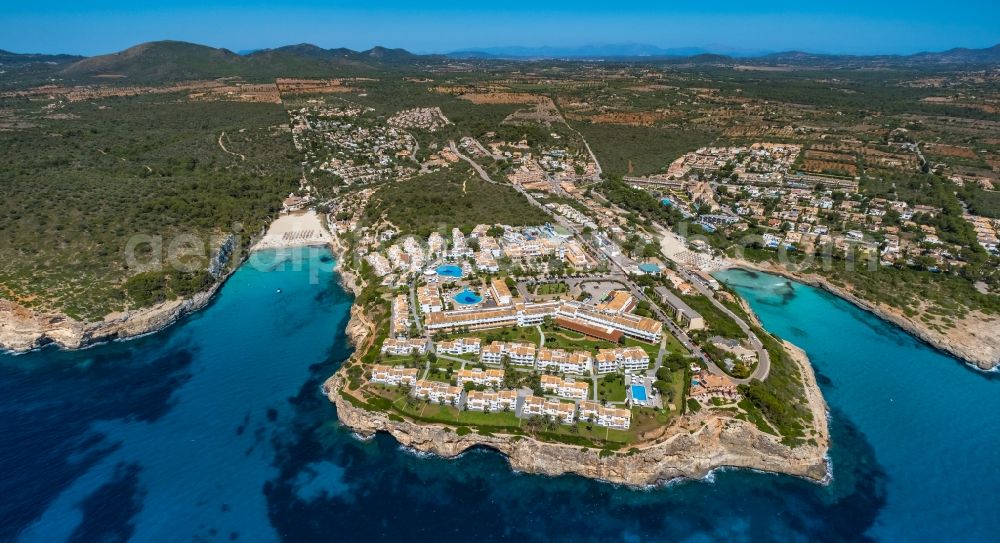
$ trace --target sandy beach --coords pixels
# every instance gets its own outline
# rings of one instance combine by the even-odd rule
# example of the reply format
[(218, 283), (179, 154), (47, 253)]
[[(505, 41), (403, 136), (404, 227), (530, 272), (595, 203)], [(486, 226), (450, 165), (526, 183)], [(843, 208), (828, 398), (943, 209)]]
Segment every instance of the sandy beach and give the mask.
[(315, 210), (283, 214), (271, 224), (266, 234), (252, 249), (256, 250), (299, 246), (322, 245), (330, 244), (332, 238), (323, 225)]

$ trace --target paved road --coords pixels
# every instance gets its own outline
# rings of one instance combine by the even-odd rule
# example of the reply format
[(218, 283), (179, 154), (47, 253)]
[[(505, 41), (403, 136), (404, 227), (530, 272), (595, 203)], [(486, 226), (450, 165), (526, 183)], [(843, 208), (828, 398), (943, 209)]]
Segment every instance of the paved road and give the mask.
[(497, 184), (494, 180), (492, 180), (482, 167), (476, 162), (469, 157), (459, 151), (454, 141), (449, 141), (449, 145), (452, 152), (461, 159), (469, 163), (483, 180), (490, 183)]
[(419, 317), (417, 310), (418, 306), (416, 294), (416, 279), (412, 278), (409, 285), (410, 307), (411, 315), (419, 334), (423, 335), (423, 330), (422, 321)]
[(750, 341), (752, 348), (757, 352), (758, 360), (758, 364), (754, 371), (749, 378), (741, 379), (734, 378), (734, 381), (744, 384), (749, 383), (752, 379), (765, 380), (769, 374), (770, 368), (770, 357), (768, 352), (759, 338), (750, 328), (748, 324), (740, 317), (728, 308), (717, 299), (709, 288), (697, 281), (692, 280), (690, 281), (700, 293), (708, 298), (713, 305), (733, 320), (747, 336)]
[[(637, 300), (648, 302), (651, 309), (660, 321), (666, 323), (675, 337), (694, 355), (703, 361), (712, 373), (720, 375), (728, 375), (720, 368), (697, 347), (687, 334), (670, 319), (666, 315), (658, 305), (649, 300), (637, 285), (627, 278), (628, 272), (621, 263), (614, 259), (610, 259), (619, 270), (621, 275), (613, 274), (607, 276), (626, 285)], [(519, 185), (511, 184), (515, 189), (528, 199), (529, 203), (541, 209), (551, 216), (561, 225), (569, 230), (596, 255), (604, 254), (591, 244), (574, 225), (559, 215), (555, 214), (535, 199)], [(764, 350), (764, 357), (759, 356), (758, 368), (749, 379), (733, 379), (738, 383), (748, 383), (751, 378), (765, 379), (770, 369), (769, 358)], [(452, 151), (460, 158), (470, 164), (484, 181), (496, 184), (480, 165), (460, 152), (452, 140), (449, 144)], [(749, 327), (747, 327), (748, 334), (755, 346), (760, 344), (759, 338), (749, 333)], [(712, 301), (718, 303), (713, 296), (709, 296)]]

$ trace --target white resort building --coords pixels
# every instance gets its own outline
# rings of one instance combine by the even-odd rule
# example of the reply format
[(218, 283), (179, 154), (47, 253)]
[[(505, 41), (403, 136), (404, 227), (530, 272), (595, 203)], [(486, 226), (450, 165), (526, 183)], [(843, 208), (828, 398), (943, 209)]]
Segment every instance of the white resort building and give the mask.
[(381, 348), (381, 352), (389, 355), (398, 356), (408, 355), (413, 353), (422, 354), (426, 353), (426, 340), (419, 338), (407, 339), (388, 338), (384, 342)]
[(535, 346), (529, 343), (525, 343), (511, 342), (507, 343), (496, 341), (487, 346), (482, 348), (480, 352), (480, 359), (484, 364), (501, 365), (504, 356), (508, 356), (512, 364), (523, 366), (535, 367)]
[(395, 386), (404, 384), (412, 386), (416, 385), (418, 369), (414, 368), (405, 368), (401, 366), (392, 367), (384, 365), (373, 365), (372, 372), (371, 382)]
[(479, 386), (498, 387), (502, 385), (504, 378), (504, 370), (500, 369), (488, 369), (484, 370), (478, 369), (459, 369), (456, 373), (456, 377), (457, 385), (462, 387), (467, 381)]
[(561, 397), (577, 400), (584, 400), (588, 397), (589, 385), (584, 381), (580, 381), (568, 380), (553, 376), (547, 375), (541, 375), (541, 388), (547, 392), (553, 393)]
[(427, 400), (433, 403), (442, 404), (457, 405), (463, 391), (462, 387), (452, 386), (447, 383), (420, 379), (416, 381), (413, 393), (416, 397)]
[(623, 347), (625, 348), (607, 349), (603, 349), (599, 350), (596, 360), (597, 373), (601, 374), (610, 373), (616, 371), (636, 372), (648, 370), (650, 359), (648, 353), (643, 349), (639, 347)]
[(443, 354), (458, 355), (474, 353), (480, 353), (482, 339), (478, 338), (458, 338), (448, 341), (441, 341), (436, 344), (436, 351)]
[(496, 392), (488, 391), (470, 391), (467, 396), (466, 405), (470, 411), (489, 411), (493, 412), (508, 411), (512, 411), (516, 409), (517, 393), (515, 390), (501, 390)]
[(624, 430), (630, 427), (631, 410), (612, 407), (606, 407), (597, 402), (591, 401), (581, 401), (579, 405), (580, 409), (580, 421), (591, 421), (600, 426)]

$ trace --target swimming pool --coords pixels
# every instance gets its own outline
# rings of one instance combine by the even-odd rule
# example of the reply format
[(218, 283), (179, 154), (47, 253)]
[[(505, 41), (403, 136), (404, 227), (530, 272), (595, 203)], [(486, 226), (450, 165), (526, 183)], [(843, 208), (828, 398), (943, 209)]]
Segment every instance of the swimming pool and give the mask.
[(639, 269), (643, 272), (647, 274), (656, 274), (660, 272), (660, 268), (658, 265), (651, 263), (644, 263), (639, 265)]
[(631, 387), (632, 396), (634, 400), (639, 402), (643, 402), (647, 401), (646, 389), (645, 386), (632, 384)]
[(442, 265), (437, 268), (436, 269), (437, 274), (444, 277), (459, 278), (463, 275), (461, 267), (456, 265), (452, 265)]
[(472, 305), (480, 303), (483, 297), (470, 290), (466, 289), (456, 294), (453, 298), (456, 303), (463, 305)]

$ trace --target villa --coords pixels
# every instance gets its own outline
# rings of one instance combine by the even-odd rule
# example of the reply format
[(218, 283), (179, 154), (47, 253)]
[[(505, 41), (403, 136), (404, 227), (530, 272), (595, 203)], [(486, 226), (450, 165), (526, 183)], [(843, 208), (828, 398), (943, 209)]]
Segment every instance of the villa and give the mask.
[(710, 339), (712, 345), (724, 351), (730, 355), (736, 360), (749, 364), (757, 361), (757, 355), (756, 351), (743, 345), (740, 341), (716, 337)]
[(398, 386), (403, 384), (412, 386), (416, 385), (418, 369), (414, 368), (405, 368), (401, 366), (392, 367), (384, 365), (373, 365), (372, 372), (371, 382), (395, 386)]
[(713, 398), (718, 398), (729, 401), (735, 401), (740, 399), (736, 385), (729, 377), (716, 375), (707, 372), (703, 372), (692, 381), (692, 385), (690, 389), (690, 397), (698, 401), (705, 402)]
[(508, 411), (516, 410), (517, 394), (516, 390), (501, 390), (496, 392), (488, 391), (470, 391), (467, 395), (466, 406), (471, 411), (489, 411), (493, 412)]

